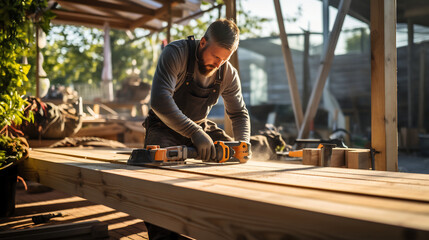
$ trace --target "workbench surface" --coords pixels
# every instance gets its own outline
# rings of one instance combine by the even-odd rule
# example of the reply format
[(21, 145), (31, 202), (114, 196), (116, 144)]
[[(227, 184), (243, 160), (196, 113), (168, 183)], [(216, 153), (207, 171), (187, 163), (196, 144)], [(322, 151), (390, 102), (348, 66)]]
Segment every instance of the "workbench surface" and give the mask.
[(263, 162), (251, 160), (245, 164), (204, 164), (198, 161), (191, 161), (187, 164), (152, 168), (125, 165), (129, 155), (120, 150), (103, 149), (61, 148), (49, 149), (33, 149), (30, 153), (30, 158), (25, 164), (25, 176), (53, 188), (105, 205), (166, 228), (200, 239), (285, 239), (290, 237), (330, 239), (334, 238), (355, 239), (429, 239), (429, 175), (391, 172), (308, 166), (275, 162)]

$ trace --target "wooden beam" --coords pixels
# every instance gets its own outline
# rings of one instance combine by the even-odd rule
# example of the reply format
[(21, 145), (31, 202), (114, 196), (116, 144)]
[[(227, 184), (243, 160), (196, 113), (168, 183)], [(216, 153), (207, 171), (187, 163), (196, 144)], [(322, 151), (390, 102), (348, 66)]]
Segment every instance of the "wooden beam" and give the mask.
[(122, 17), (123, 18), (118, 18), (110, 16), (106, 16), (94, 14), (80, 12), (74, 11), (69, 11), (62, 9), (55, 9), (51, 11), (56, 14), (56, 18), (65, 19), (63, 18), (73, 19), (77, 19), (79, 22), (79, 19), (83, 21), (92, 20), (99, 21), (100, 23), (109, 22), (116, 22), (124, 24), (129, 24), (130, 20)]
[(131, 2), (125, 1), (121, 1), (121, 3), (117, 4), (109, 2), (93, 0), (59, 0), (60, 5), (62, 1), (69, 3), (73, 3), (89, 7), (98, 9), (109, 12), (118, 11), (133, 13), (148, 15), (153, 15), (155, 14), (155, 10), (151, 9), (135, 4), (127, 4)]
[[(228, 19), (232, 19), (237, 25), (237, 13), (236, 0), (225, 0), (224, 3), (226, 7), (225, 14), (226, 12), (226, 18)], [(229, 117), (225, 109), (224, 116), (224, 125), (225, 131), (229, 136), (234, 137), (232, 122)], [(236, 51), (231, 57), (229, 61), (236, 69), (238, 74), (240, 75), (239, 66), (238, 56), (238, 52)]]
[[(336, 183), (325, 182), (326, 187), (340, 186), (350, 192), (326, 191), (310, 188), (298, 188), (288, 185), (289, 180), (294, 178), (284, 178), (281, 185), (277, 181), (283, 177), (301, 173), (303, 166), (289, 164), (263, 163), (256, 162), (252, 164), (212, 166), (193, 167), (179, 166), (175, 169), (154, 169), (99, 162), (86, 159), (32, 151), (29, 160), (24, 162), (25, 176), (38, 180), (43, 184), (89, 200), (130, 214), (174, 231), (199, 239), (238, 239), (245, 235), (247, 240), (257, 236), (262, 239), (309, 238), (316, 236), (323, 236), (328, 239), (340, 238), (355, 239), (401, 239), (405, 228), (420, 239), (429, 238), (429, 216), (425, 213), (429, 212), (429, 198), (423, 192), (428, 191), (428, 177), (422, 174), (394, 173), (390, 178), (375, 171), (324, 168), (329, 171), (318, 171), (323, 168), (306, 167), (314, 172), (327, 173), (331, 170), (354, 177), (361, 175), (363, 181), (354, 181), (368, 184), (361, 187), (359, 191), (373, 190), (377, 197), (351, 192), (356, 185), (350, 184), (351, 179), (337, 177)], [(308, 176), (308, 183), (322, 185), (320, 180), (334, 180), (336, 178)], [(385, 179), (393, 181), (410, 180), (416, 183), (409, 185), (401, 183), (392, 184)], [(421, 200), (413, 201), (403, 200), (413, 196)], [(382, 193), (393, 194), (398, 197), (384, 197)], [(371, 229), (371, 231), (360, 231), (360, 229)], [(402, 180), (401, 176), (411, 176)], [(300, 183), (299, 177), (294, 181)], [(195, 172), (182, 172), (187, 170)], [(349, 182), (342, 183), (344, 179)], [(284, 169), (289, 166), (290, 170)]]
[[(213, 177), (263, 182), (278, 185), (308, 188), (320, 190), (326, 190), (351, 194), (360, 194), (383, 197), (422, 201), (429, 201), (429, 195), (424, 194), (425, 191), (429, 191), (429, 176), (421, 174), (399, 173), (374, 172), (362, 171), (358, 172), (345, 169), (325, 168), (311, 168), (301, 165), (266, 162), (249, 162), (245, 164), (219, 165), (209, 165), (196, 161), (191, 161), (185, 165), (167, 166), (159, 167), (166, 170), (176, 170), (182, 172), (194, 173), (203, 175), (207, 177)], [(59, 158), (61, 155), (101, 161), (107, 163), (120, 163), (125, 164), (129, 155), (119, 154), (112, 150), (109, 151), (89, 149), (85, 150), (73, 148), (47, 148), (45, 149), (38, 149), (37, 152), (44, 152), (54, 154)], [(320, 149), (304, 149), (304, 151), (313, 151), (314, 157), (312, 165), (318, 165)], [(357, 151), (369, 153), (368, 149), (347, 148), (342, 151)], [(166, 171), (169, 176), (174, 176), (170, 171)], [(379, 189), (388, 189), (386, 192)]]
[(417, 8), (406, 9), (404, 13), (404, 18), (409, 18), (425, 16), (429, 15), (429, 6), (420, 6)]
[(162, 15), (167, 14), (168, 14), (169, 8), (172, 8), (178, 4), (178, 2), (174, 1), (173, 1), (170, 3), (164, 4), (162, 7), (156, 10), (155, 11), (153, 15), (146, 15), (136, 20), (131, 24), (130, 29), (133, 30), (138, 27), (139, 27), (149, 21), (156, 18), (160, 18)]
[(336, 46), (341, 30), (343, 23), (348, 11), (350, 6), (351, 0), (341, 0), (336, 18), (334, 24), (333, 29), (329, 36), (329, 44), (325, 45), (323, 53), (321, 58), (322, 60), (318, 70), (316, 83), (312, 91), (309, 102), (304, 117), (303, 123), (298, 134), (298, 138), (307, 138), (309, 131), (309, 124), (314, 118), (316, 114), (324, 87), (326, 81), (329, 73), (334, 56)]
[(298, 86), (294, 69), (291, 51), (288, 42), (287, 34), (285, 29), (283, 16), (281, 11), (282, 11), (281, 5), (279, 0), (274, 0), (274, 4), (280, 33), (280, 39), (281, 39), (283, 55), (285, 67), (287, 75), (288, 82), (292, 105), (294, 113), (296, 127), (298, 132), (302, 124), (303, 118), (303, 112), (300, 97)]
[(379, 170), (398, 171), (397, 127), (397, 65), (396, 42), (396, 0), (371, 0), (371, 98), (371, 142), (372, 148), (379, 152), (375, 156), (375, 170)]

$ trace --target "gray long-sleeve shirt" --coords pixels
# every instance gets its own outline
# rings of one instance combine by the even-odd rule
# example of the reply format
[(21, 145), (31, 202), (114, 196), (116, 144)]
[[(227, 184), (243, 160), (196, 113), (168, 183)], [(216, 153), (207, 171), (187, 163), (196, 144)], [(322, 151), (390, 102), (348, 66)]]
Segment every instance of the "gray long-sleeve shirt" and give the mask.
[[(186, 40), (179, 40), (171, 43), (164, 48), (158, 62), (152, 85), (151, 98), (151, 105), (153, 110), (160, 119), (169, 127), (184, 136), (190, 138), (192, 134), (201, 129), (199, 125), (183, 114), (174, 101), (173, 96), (175, 91), (182, 85), (185, 80), (186, 70), (188, 58), (188, 48)], [(248, 113), (241, 92), (241, 86), (239, 77), (236, 69), (228, 62), (224, 63), (223, 79), (220, 88), (220, 95), (223, 97), (226, 111), (232, 122), (233, 131), (235, 140), (249, 141), (250, 137), (250, 122)], [(198, 70), (197, 61), (195, 61), (194, 74), (194, 80), (200, 87), (207, 87), (214, 83), (217, 74), (214, 74), (210, 77), (206, 77), (200, 74)], [(196, 53), (198, 50), (199, 39), (195, 42), (197, 46)]]

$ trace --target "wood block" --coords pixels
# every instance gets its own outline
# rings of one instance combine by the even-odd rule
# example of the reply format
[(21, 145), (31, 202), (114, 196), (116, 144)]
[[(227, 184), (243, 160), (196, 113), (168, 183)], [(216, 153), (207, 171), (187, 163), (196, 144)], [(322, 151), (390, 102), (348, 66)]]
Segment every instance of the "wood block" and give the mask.
[(304, 148), (303, 151), (303, 159), (302, 164), (306, 165), (310, 165), (319, 166), (320, 162), (319, 160), (320, 156), (320, 149), (314, 148)]
[(346, 149), (344, 148), (333, 148), (332, 151), (330, 166), (331, 167), (341, 167), (346, 166), (345, 155)]
[(370, 150), (368, 149), (363, 149), (359, 150), (347, 151), (346, 156), (347, 154), (347, 166), (348, 168), (359, 169), (370, 169), (371, 167), (371, 157)]

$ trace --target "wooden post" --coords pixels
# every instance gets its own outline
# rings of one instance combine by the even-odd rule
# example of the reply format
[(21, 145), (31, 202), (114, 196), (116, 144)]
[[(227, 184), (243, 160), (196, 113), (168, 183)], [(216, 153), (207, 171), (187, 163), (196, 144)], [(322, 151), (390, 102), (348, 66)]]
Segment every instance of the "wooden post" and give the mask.
[[(232, 19), (237, 25), (237, 19), (236, 14), (237, 16), (236, 9), (236, 0), (225, 0), (226, 12), (226, 18), (228, 19)], [(225, 131), (229, 136), (234, 137), (233, 133), (232, 124), (231, 120), (230, 119), (225, 110), (224, 125)], [(229, 61), (236, 69), (239, 75), (239, 66), (237, 50), (231, 57)]]
[(311, 120), (313, 120), (316, 114), (317, 110), (326, 80), (328, 76), (333, 59), (336, 46), (338, 39), (345, 17), (347, 14), (351, 1), (352, 0), (342, 0), (338, 8), (338, 12), (334, 24), (333, 29), (329, 36), (329, 44), (325, 46), (318, 71), (316, 84), (313, 89), (305, 114), (303, 123), (298, 134), (298, 138), (305, 138), (308, 136), (309, 128), (309, 124)]
[(372, 148), (379, 152), (375, 156), (375, 170), (380, 170), (397, 171), (398, 167), (397, 128), (397, 74), (396, 33), (396, 0), (371, 0), (371, 21), (370, 25), (371, 29), (371, 132), (372, 130), (371, 139)]
[(282, 45), (283, 57), (288, 80), (290, 95), (291, 95), (292, 105), (294, 113), (296, 125), (298, 132), (302, 124), (303, 118), (303, 113), (296, 77), (294, 69), (291, 51), (288, 42), (287, 35), (285, 29), (284, 22), (281, 10), (281, 6), (279, 0), (274, 0), (275, 9), (277, 17), (278, 25), (279, 25), (280, 37)]

